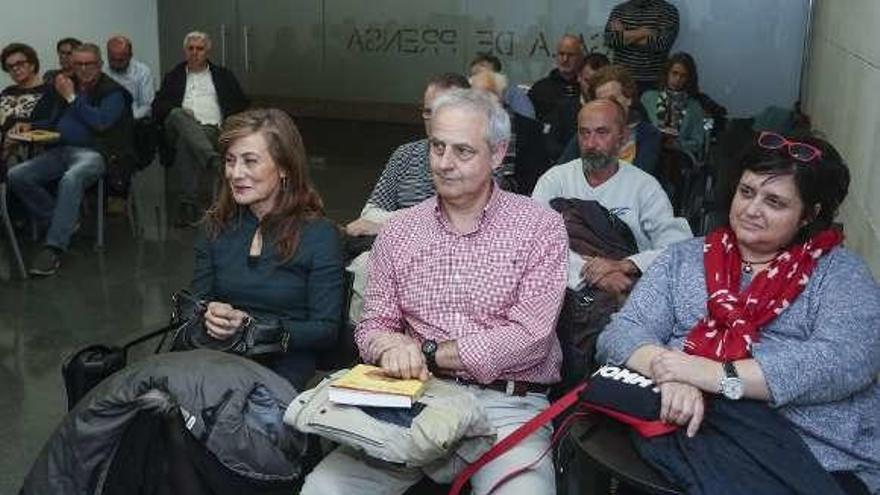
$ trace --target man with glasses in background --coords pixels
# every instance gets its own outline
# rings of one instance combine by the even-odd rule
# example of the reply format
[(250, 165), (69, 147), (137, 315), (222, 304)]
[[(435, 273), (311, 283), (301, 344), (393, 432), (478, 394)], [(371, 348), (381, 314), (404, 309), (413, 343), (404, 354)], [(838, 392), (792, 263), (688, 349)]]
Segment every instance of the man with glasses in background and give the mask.
[[(96, 183), (99, 177), (107, 173), (110, 187), (125, 187), (134, 158), (131, 96), (126, 89), (102, 73), (102, 61), (99, 47), (91, 43), (86, 43), (74, 49), (70, 57), (73, 77), (62, 74), (56, 75), (51, 91), (38, 103), (37, 115), (48, 115), (47, 119), (36, 121), (29, 127), (54, 130), (60, 134), (59, 141), (46, 151), (12, 169), (7, 177), (10, 189), (26, 207), (39, 232), (45, 233), (44, 247), (33, 261), (30, 272), (35, 275), (53, 275), (59, 267), (62, 254), (66, 251), (77, 224), (80, 205), (84, 191)], [(57, 194), (54, 198), (46, 188), (48, 184), (58, 179)]]

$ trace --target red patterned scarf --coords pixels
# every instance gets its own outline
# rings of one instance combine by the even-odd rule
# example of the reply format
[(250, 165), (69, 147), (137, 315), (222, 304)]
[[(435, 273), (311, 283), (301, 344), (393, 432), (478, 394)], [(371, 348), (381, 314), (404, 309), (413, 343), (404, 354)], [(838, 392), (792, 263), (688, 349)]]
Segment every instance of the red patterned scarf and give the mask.
[(758, 340), (760, 329), (784, 311), (802, 292), (820, 257), (842, 242), (843, 236), (838, 229), (827, 229), (816, 234), (805, 243), (792, 246), (777, 256), (766, 269), (755, 276), (744, 292), (740, 293), (742, 261), (733, 231), (727, 226), (711, 232), (706, 238), (704, 248), (704, 262), (708, 299), (707, 304), (708, 314), (697, 322), (684, 343), (685, 352), (718, 361), (732, 361), (750, 357), (752, 343)]

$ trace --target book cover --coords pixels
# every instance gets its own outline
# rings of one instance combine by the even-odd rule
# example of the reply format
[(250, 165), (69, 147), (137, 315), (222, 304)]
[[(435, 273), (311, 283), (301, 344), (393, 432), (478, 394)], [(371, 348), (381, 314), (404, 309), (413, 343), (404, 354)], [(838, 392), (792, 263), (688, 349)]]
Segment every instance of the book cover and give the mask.
[(332, 383), (330, 387), (330, 399), (335, 402), (346, 403), (356, 402), (360, 404), (368, 402), (364, 405), (382, 405), (389, 404), (385, 407), (408, 407), (418, 399), (426, 384), (416, 379), (403, 380), (386, 376), (379, 367), (361, 364), (356, 366)]

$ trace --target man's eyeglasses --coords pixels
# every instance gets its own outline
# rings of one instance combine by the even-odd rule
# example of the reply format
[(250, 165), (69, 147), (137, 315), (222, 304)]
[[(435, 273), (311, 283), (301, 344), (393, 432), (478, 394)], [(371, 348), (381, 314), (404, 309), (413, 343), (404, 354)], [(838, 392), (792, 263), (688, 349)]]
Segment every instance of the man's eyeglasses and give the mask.
[(419, 108), (420, 114), (423, 120), (430, 120), (432, 116), (432, 110), (429, 108), (425, 107), (421, 107)]
[(764, 131), (759, 135), (757, 143), (761, 148), (772, 150), (780, 150), (785, 148), (790, 157), (801, 162), (806, 163), (821, 159), (822, 155), (821, 150), (812, 145), (806, 143), (795, 141), (791, 141), (779, 134), (768, 131)]

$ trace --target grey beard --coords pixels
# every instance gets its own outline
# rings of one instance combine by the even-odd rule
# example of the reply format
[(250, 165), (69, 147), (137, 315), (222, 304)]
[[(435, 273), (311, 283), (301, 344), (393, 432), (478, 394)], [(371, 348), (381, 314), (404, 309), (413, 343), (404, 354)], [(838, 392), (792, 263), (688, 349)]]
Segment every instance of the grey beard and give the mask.
[(587, 151), (589, 152), (582, 153), (581, 157), (583, 170), (586, 175), (588, 175), (592, 172), (599, 171), (611, 166), (616, 160), (617, 158), (600, 152)]

